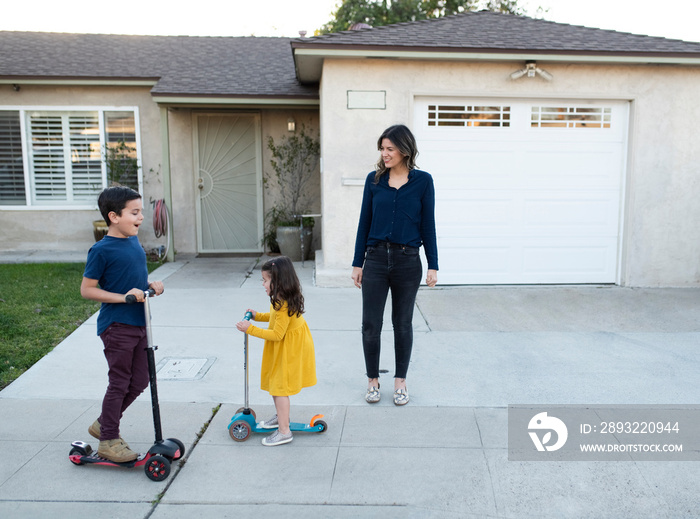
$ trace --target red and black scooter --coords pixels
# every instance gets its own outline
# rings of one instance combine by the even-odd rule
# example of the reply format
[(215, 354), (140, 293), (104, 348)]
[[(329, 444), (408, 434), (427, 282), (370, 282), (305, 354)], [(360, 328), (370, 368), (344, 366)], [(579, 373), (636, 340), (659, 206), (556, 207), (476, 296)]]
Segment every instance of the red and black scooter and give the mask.
[[(184, 444), (176, 438), (162, 439), (160, 414), (157, 387), (155, 357), (154, 352), (158, 347), (153, 345), (151, 326), (151, 319), (149, 303), (149, 298), (155, 296), (155, 292), (152, 288), (145, 292), (144, 312), (146, 320), (147, 342), (147, 355), (155, 436), (155, 444), (145, 453), (139, 454), (138, 458), (134, 461), (119, 463), (102, 458), (86, 442), (76, 441), (71, 444), (72, 448), (69, 454), (69, 460), (76, 465), (92, 464), (128, 468), (143, 467), (147, 477), (154, 481), (163, 481), (169, 476), (172, 462), (183, 457), (185, 453)], [(136, 298), (132, 295), (127, 295), (126, 303), (136, 303)]]

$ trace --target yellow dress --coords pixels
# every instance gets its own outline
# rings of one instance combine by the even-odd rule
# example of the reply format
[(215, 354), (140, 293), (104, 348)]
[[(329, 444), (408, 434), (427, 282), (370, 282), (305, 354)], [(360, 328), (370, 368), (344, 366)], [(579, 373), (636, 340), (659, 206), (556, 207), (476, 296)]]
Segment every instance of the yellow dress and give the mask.
[(289, 316), (287, 304), (285, 302), (277, 312), (271, 305), (270, 313), (256, 313), (254, 321), (263, 322), (269, 322), (269, 328), (263, 329), (252, 325), (247, 329), (248, 334), (265, 340), (263, 354), (261, 372), (261, 389), (268, 391), (273, 396), (289, 396), (299, 393), (302, 388), (315, 385), (317, 381), (316, 374), (314, 345), (310, 330), (303, 316)]

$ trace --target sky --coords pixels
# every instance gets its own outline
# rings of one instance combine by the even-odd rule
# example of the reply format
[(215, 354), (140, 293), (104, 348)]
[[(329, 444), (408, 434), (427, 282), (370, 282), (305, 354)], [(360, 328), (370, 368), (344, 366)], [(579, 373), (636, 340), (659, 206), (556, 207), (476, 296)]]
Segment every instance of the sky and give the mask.
[[(0, 18), (0, 30), (127, 34), (214, 36), (274, 36), (297, 37), (300, 31), (305, 30), (309, 36), (328, 21), (340, 0), (200, 0), (178, 4), (172, 0), (120, 0), (116, 2), (101, 2), (93, 0), (22, 0), (10, 3), (5, 1)], [(668, 10), (661, 7), (645, 8), (650, 2), (635, 0), (520, 0), (519, 4), (527, 9), (527, 15), (557, 22), (691, 41), (700, 41), (700, 0), (670, 0), (668, 4), (653, 2), (655, 6), (668, 5)], [(546, 9), (543, 14), (537, 15), (538, 6)]]

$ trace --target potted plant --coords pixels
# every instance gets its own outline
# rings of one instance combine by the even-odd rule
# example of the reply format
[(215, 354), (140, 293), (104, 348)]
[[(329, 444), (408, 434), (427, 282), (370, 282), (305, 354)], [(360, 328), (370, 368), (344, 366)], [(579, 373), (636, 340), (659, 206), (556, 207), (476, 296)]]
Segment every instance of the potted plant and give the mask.
[[(278, 251), (296, 261), (308, 258), (308, 253), (311, 247), (312, 230), (314, 218), (302, 218), (298, 215), (309, 214), (313, 199), (310, 190), (310, 183), (316, 170), (320, 155), (320, 141), (307, 133), (303, 124), (299, 132), (289, 136), (283, 136), (278, 145), (272, 137), (268, 137), (268, 148), (273, 156), (270, 162), (272, 173), (265, 176), (264, 184), (267, 189), (274, 189), (277, 196), (276, 204), (266, 213), (264, 243), (273, 253)], [(302, 234), (304, 238), (304, 258), (301, 257), (301, 244)]]
[[(139, 167), (136, 155), (136, 148), (127, 144), (122, 140), (115, 143), (111, 143), (106, 146), (104, 155), (107, 171), (107, 180), (108, 186), (121, 185), (129, 187), (138, 191), (138, 171)], [(104, 219), (100, 219), (93, 221), (93, 233), (96, 241), (100, 240), (108, 233), (108, 227)]]

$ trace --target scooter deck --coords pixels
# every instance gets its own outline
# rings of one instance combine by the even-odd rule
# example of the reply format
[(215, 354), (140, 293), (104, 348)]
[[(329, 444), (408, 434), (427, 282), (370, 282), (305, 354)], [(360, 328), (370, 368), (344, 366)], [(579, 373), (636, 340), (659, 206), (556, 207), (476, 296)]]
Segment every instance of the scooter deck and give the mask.
[[(232, 418), (228, 427), (229, 433), (232, 439), (236, 441), (245, 441), (253, 433), (266, 433), (270, 434), (276, 429), (268, 429), (260, 427), (253, 413), (248, 413), (238, 412)], [(315, 415), (307, 425), (307, 423), (291, 422), (290, 427), (291, 431), (304, 432), (313, 432), (322, 433), (326, 431), (328, 427), (326, 423), (320, 419), (324, 415)]]
[(144, 466), (150, 457), (149, 453), (140, 453), (136, 459), (128, 462), (115, 462), (99, 456), (98, 456), (96, 452), (88, 455), (74, 454), (69, 455), (70, 461), (77, 465), (84, 464), (91, 464), (129, 468)]

